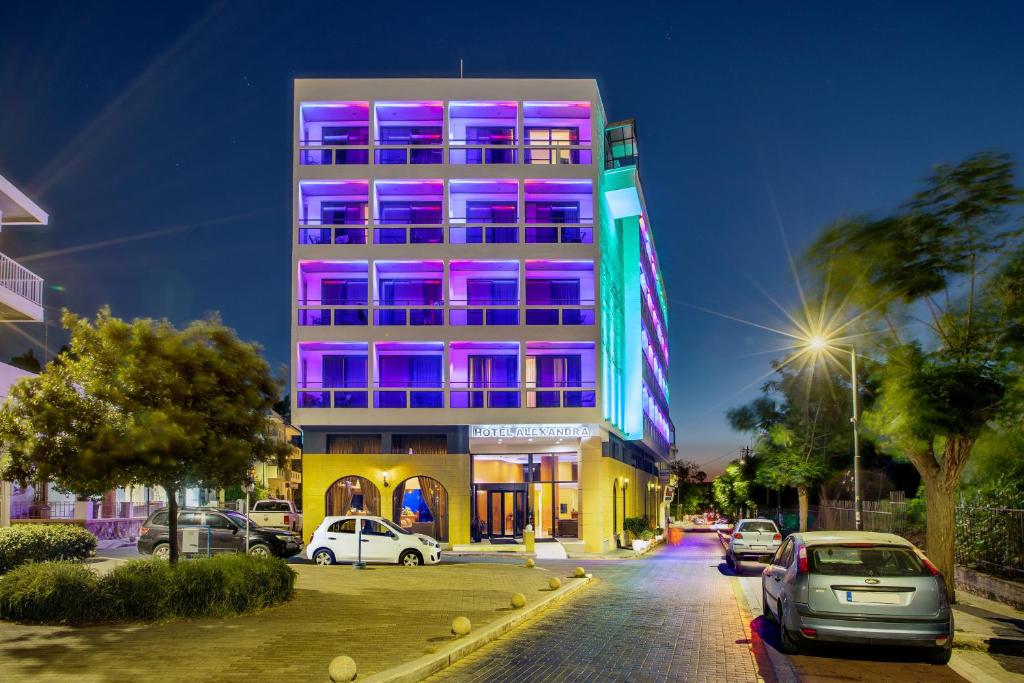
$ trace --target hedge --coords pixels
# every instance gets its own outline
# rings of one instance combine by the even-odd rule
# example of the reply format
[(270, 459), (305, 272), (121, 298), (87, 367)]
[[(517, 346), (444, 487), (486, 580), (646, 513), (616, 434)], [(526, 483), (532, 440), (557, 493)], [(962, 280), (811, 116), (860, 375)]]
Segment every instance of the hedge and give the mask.
[(97, 540), (95, 536), (84, 528), (79, 526), (62, 524), (20, 524), (5, 528), (0, 528), (0, 575), (28, 562), (39, 562), (61, 560), (75, 560), (80, 561), (92, 555), (96, 548)]
[(228, 616), (273, 606), (291, 598), (296, 574), (283, 560), (231, 554), (211, 558), (182, 561), (173, 566), (157, 558), (128, 561), (102, 576), (82, 564), (63, 561), (26, 564), (0, 578), (0, 619), (23, 623), (46, 624), (84, 624), (110, 622), (152, 621), (181, 617), (190, 618)]

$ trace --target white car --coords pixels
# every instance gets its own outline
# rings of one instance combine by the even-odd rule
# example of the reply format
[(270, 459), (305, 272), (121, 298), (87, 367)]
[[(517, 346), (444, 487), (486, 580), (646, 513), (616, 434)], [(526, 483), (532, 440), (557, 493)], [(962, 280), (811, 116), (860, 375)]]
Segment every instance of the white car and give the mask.
[(413, 533), (382, 517), (361, 516), (327, 516), (313, 534), (307, 548), (307, 557), (318, 565), (329, 565), (338, 562), (356, 562), (360, 556), (360, 545), (362, 562), (401, 564), (407, 566), (414, 566), (439, 563), (441, 554), (441, 546), (436, 540), (426, 535)]
[(731, 569), (738, 570), (743, 559), (765, 559), (775, 554), (782, 542), (782, 535), (774, 521), (766, 519), (742, 519), (737, 521), (733, 533), (729, 538), (726, 550), (726, 562)]

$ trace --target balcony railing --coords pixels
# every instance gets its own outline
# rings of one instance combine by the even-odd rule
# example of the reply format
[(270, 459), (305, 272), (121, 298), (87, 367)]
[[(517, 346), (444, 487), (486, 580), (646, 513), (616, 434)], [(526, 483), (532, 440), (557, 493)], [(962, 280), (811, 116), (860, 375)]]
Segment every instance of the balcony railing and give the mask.
[(528, 303), (526, 309), (526, 325), (551, 325), (572, 326), (591, 325), (595, 324), (595, 309), (593, 300), (581, 300), (575, 304), (558, 304)]
[(374, 408), (445, 408), (444, 392), (443, 386), (423, 384), (419, 386), (408, 386), (416, 383), (409, 382), (406, 386), (393, 382), (375, 382), (374, 403)]
[(452, 140), (449, 150), (449, 163), (455, 165), (477, 165), (516, 164), (519, 156), (513, 141), (490, 143), (461, 140)]
[(316, 382), (301, 380), (297, 383), (297, 405), (301, 408), (368, 408), (368, 391), (365, 381), (361, 386), (345, 387), (327, 386), (322, 382)]
[(519, 306), (518, 301), (505, 301), (498, 303), (470, 303), (466, 300), (451, 300), (449, 307), (449, 324), (457, 326), (494, 326), (519, 325)]
[(439, 244), (444, 243), (444, 226), (439, 224), (389, 225), (379, 225), (372, 228), (374, 244)]
[(42, 306), (43, 279), (4, 254), (0, 254), (0, 286), (38, 306)]
[(531, 408), (591, 408), (596, 406), (596, 393), (594, 383), (581, 382), (577, 383), (561, 382), (553, 382), (542, 385), (536, 382), (526, 382), (526, 407)]
[(521, 404), (521, 393), (519, 383), (475, 382), (451, 382), (450, 403), (450, 408), (519, 408)]
[[(399, 386), (398, 382), (377, 382), (373, 384), (373, 407), (390, 409), (451, 408), (596, 408), (595, 383), (554, 383), (558, 386), (542, 386), (535, 382), (500, 386), (496, 383), (485, 386), (478, 382), (454, 381), (446, 385)], [(369, 407), (368, 398), (370, 391), (365, 387), (325, 387), (320, 383), (299, 381), (296, 390), (298, 408), (329, 409), (365, 409)], [(450, 396), (446, 403), (445, 393)]]
[(516, 244), (520, 242), (550, 244), (593, 244), (594, 230), (593, 225), (545, 225), (529, 224), (523, 225), (499, 223), (441, 224), (387, 225), (377, 224), (323, 224), (317, 219), (300, 220), (297, 243), (312, 245), (362, 245), (371, 242), (375, 244), (445, 244), (445, 232), (448, 232), (448, 244)]
[(444, 152), (442, 146), (426, 146), (416, 145), (412, 146), (400, 145), (390, 145), (378, 144), (374, 151), (374, 163), (378, 165), (439, 164), (444, 164)]
[(369, 163), (369, 145), (349, 146), (310, 147), (302, 146), (299, 150), (299, 164), (306, 166), (343, 165), (364, 165)]
[(574, 224), (570, 225), (560, 224), (548, 224), (540, 225), (532, 223), (525, 226), (524, 242), (530, 243), (593, 244), (594, 229), (592, 224)]
[(395, 301), (385, 304), (374, 302), (374, 326), (436, 326), (444, 324), (444, 301), (410, 301)]

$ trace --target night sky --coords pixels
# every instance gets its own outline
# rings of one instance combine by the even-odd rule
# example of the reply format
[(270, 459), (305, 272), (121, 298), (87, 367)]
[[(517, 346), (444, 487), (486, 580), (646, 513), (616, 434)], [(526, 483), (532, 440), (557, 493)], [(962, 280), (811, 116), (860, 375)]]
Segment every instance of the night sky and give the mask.
[[(822, 225), (843, 215), (884, 211), (908, 195), (933, 163), (958, 160), (980, 149), (1000, 149), (1024, 161), (1024, 2), (774, 3), (400, 3), (54, 3), (0, 2), (0, 171), (52, 215), (49, 228), (8, 228), (0, 238), (0, 249), (47, 278), (49, 316), (63, 307), (89, 314), (106, 302), (122, 317), (167, 317), (180, 324), (214, 310), (245, 339), (258, 341), (275, 367), (288, 358), (292, 77), (454, 77), (464, 57), (467, 77), (597, 77), (610, 119), (638, 119), (643, 180), (670, 301), (672, 411), (682, 455), (718, 471), (747, 439), (728, 430), (723, 411), (751, 397), (781, 337), (697, 309), (779, 326), (782, 317), (764, 292), (788, 306), (797, 302), (782, 235), (797, 253)], [(0, 358), (25, 351), (30, 340), (7, 325), (0, 329)], [(42, 355), (43, 325), (16, 328), (40, 342), (35, 351)], [(50, 349), (60, 344), (58, 327), (50, 325)]]

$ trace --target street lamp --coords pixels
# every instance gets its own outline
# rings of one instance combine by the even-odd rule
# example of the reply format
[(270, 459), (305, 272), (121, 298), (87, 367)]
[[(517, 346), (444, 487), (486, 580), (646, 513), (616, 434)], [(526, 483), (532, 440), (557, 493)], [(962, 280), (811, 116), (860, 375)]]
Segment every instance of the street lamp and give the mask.
[(846, 345), (838, 344), (822, 335), (816, 335), (806, 339), (805, 343), (808, 349), (817, 354), (822, 353), (832, 348), (842, 349), (849, 348), (852, 398), (852, 411), (851, 422), (853, 430), (854, 472), (854, 499), (855, 529), (863, 532), (862, 503), (861, 460), (859, 444), (859, 432), (858, 428), (859, 416), (859, 408), (857, 364), (856, 346), (852, 343)]

